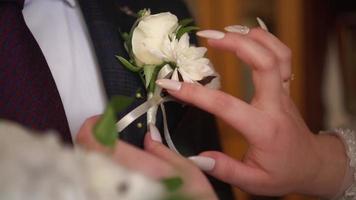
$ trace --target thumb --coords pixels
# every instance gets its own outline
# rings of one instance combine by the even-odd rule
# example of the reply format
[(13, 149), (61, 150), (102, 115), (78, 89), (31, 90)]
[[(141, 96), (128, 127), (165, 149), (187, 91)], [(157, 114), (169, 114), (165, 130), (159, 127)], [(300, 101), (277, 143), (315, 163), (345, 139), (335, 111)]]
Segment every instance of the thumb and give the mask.
[[(259, 169), (234, 159), (220, 152), (212, 151), (208, 151), (202, 153), (198, 156), (191, 157), (190, 159), (208, 174), (233, 185), (244, 189), (248, 192), (250, 187), (252, 189), (261, 184), (268, 178), (266, 173)], [(200, 161), (208, 160), (206, 159), (211, 159), (215, 161), (213, 165), (209, 168), (206, 168), (206, 163)]]
[(97, 115), (99, 116), (94, 116), (87, 119), (85, 121), (82, 125), (80, 129), (76, 135), (75, 142), (75, 144), (79, 145), (84, 148), (101, 152), (108, 153), (112, 151), (109, 149), (108, 149), (102, 145), (94, 138), (93, 133), (93, 128), (98, 121), (99, 121), (101, 116)]

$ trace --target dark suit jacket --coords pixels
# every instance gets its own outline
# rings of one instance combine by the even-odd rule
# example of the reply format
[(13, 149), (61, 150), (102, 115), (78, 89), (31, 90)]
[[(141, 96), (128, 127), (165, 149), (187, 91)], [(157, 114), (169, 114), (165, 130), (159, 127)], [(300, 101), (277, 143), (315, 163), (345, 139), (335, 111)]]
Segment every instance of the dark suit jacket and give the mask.
[[(145, 8), (150, 8), (152, 13), (165, 12), (169, 11), (178, 16), (179, 19), (191, 17), (184, 3), (179, 0), (80, 0), (80, 4), (90, 33), (101, 70), (104, 84), (107, 94), (109, 98), (115, 95), (124, 95), (132, 97), (136, 96), (137, 91), (144, 92), (144, 87), (137, 75), (132, 73), (127, 70), (115, 59), (115, 55), (127, 56), (123, 44), (120, 32), (129, 32), (133, 24), (136, 19), (128, 15), (121, 10), (125, 7), (135, 12)], [(220, 143), (214, 118), (209, 114), (198, 109), (177, 103), (168, 103), (166, 108), (167, 112), (169, 125), (173, 140), (179, 151), (186, 156), (195, 155), (206, 150), (221, 150)], [(142, 147), (143, 138), (146, 131), (146, 127), (138, 128), (136, 124), (139, 123), (145, 124), (146, 118), (144, 115), (133, 123), (119, 135), (124, 140), (139, 147)], [(233, 198), (230, 186), (214, 179), (210, 179), (220, 198), (226, 200)], [(137, 106), (144, 102), (146, 98), (141, 99), (136, 99), (135, 103), (124, 112), (118, 116), (121, 117)], [(159, 113), (157, 125), (162, 130), (162, 123), (161, 116)], [(197, 39), (193, 36), (193, 43)]]

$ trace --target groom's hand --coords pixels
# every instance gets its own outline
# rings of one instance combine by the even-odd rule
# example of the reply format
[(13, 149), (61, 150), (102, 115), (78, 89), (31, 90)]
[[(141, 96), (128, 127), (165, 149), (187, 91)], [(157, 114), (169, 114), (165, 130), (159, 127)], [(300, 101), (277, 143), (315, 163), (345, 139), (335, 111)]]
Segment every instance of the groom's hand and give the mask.
[(131, 145), (119, 140), (115, 148), (110, 150), (104, 147), (97, 142), (93, 136), (92, 131), (94, 125), (98, 121), (99, 117), (92, 117), (85, 122), (77, 135), (76, 143), (87, 149), (105, 153), (111, 156), (114, 161), (121, 165), (155, 179), (169, 178), (178, 176), (182, 178), (184, 183), (182, 190), (183, 193), (198, 199), (216, 200), (217, 198), (209, 182), (201, 171), (189, 160), (173, 152), (167, 148), (162, 143), (157, 142), (157, 138), (153, 140), (150, 133), (147, 133), (144, 142), (146, 151), (141, 150)]
[(109, 149), (103, 146), (97, 142), (92, 133), (93, 128), (96, 123), (99, 119), (99, 117), (92, 117), (85, 121), (85, 122), (77, 134), (76, 143), (85, 148), (89, 150), (105, 153), (111, 156), (114, 161), (131, 169), (142, 173), (147, 176), (159, 179), (160, 178), (177, 175), (177, 174), (173, 167), (167, 163), (154, 156), (135, 147), (125, 142), (118, 140), (118, 142), (114, 149)]
[[(166, 89), (174, 97), (214, 114), (243, 134), (250, 145), (247, 153), (241, 162), (219, 152), (204, 152), (200, 156), (212, 158), (216, 161), (214, 168), (206, 172), (218, 178), (241, 188), (251, 193), (265, 195), (282, 195), (293, 192), (315, 195), (331, 198), (336, 193), (344, 175), (346, 159), (342, 143), (334, 136), (315, 136), (307, 127), (293, 102), (289, 96), (289, 84), (291, 76), (291, 59), (290, 50), (273, 35), (261, 29), (253, 29), (246, 35), (234, 33), (226, 33), (222, 39), (212, 39), (208, 41), (211, 46), (219, 49), (232, 52), (251, 67), (255, 89), (254, 98), (250, 104), (223, 92), (209, 89), (205, 87), (194, 84), (176, 82), (171, 80), (158, 80), (157, 84)], [(333, 150), (327, 148), (333, 145)]]

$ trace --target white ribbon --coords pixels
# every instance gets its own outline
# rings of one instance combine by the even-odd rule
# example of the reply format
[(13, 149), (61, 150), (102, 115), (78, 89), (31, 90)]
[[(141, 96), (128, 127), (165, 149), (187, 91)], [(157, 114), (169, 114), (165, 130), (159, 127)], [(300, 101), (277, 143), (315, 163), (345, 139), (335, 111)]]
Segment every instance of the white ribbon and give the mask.
[[(149, 111), (151, 109), (160, 106), (162, 111), (164, 131), (164, 136), (169, 148), (179, 154), (180, 154), (176, 148), (171, 138), (168, 126), (167, 117), (164, 104), (165, 102), (174, 101), (174, 99), (170, 97), (161, 97), (162, 88), (156, 86), (155, 90), (153, 94), (149, 94), (149, 99), (145, 102), (133, 110), (118, 121), (116, 125), (119, 132), (123, 131), (123, 130), (138, 118)], [(172, 75), (173, 69), (167, 64), (161, 69), (157, 77), (157, 79), (167, 78)], [(150, 116), (153, 114), (150, 112), (147, 117), (150, 121), (155, 122), (156, 114), (157, 109), (155, 109), (154, 114), (155, 116)]]
[(119, 132), (121, 132), (122, 131), (134, 121), (142, 115), (146, 113), (151, 107), (160, 105), (164, 100), (162, 97), (158, 96), (154, 96), (149, 100), (139, 106), (133, 110), (129, 113), (125, 115), (122, 119), (118, 121), (116, 125)]
[[(160, 105), (162, 112), (163, 119), (164, 131), (164, 136), (166, 141), (169, 148), (174, 151), (178, 154), (180, 154), (178, 150), (176, 148), (171, 138), (170, 133), (168, 127), (167, 119), (164, 105), (162, 102)], [(165, 102), (168, 102), (168, 98), (167, 101)]]

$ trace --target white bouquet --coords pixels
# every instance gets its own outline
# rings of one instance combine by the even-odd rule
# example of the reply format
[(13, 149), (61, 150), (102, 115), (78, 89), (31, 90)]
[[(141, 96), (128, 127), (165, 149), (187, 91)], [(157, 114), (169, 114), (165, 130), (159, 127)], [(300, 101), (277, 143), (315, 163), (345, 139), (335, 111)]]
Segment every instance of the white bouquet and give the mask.
[(161, 181), (156, 181), (130, 170), (115, 163), (103, 155), (78, 149), (75, 150), (69, 147), (65, 147), (61, 145), (58, 138), (53, 134), (48, 133), (45, 136), (35, 135), (30, 131), (11, 123), (0, 121), (0, 199), (3, 200), (116, 200), (164, 200), (171, 199), (176, 193), (168, 188), (166, 184), (170, 179), (166, 179)]

